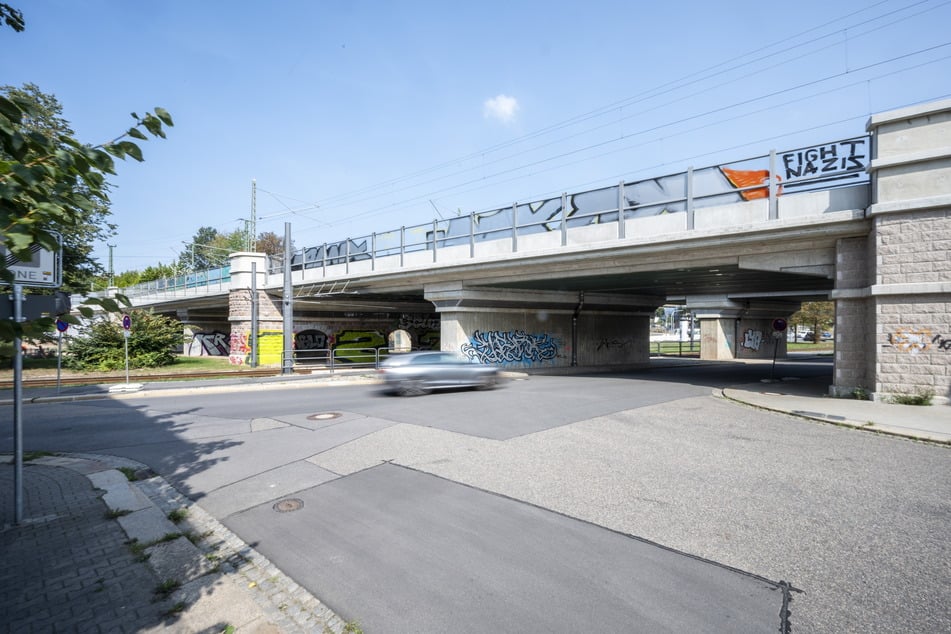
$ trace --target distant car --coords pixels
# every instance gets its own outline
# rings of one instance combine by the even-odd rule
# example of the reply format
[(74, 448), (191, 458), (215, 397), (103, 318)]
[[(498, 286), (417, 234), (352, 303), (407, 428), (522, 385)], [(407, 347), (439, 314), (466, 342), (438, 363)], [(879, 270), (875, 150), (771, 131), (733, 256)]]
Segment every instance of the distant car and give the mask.
[(472, 361), (460, 353), (438, 351), (393, 354), (381, 363), (379, 373), (384, 381), (385, 391), (403, 395), (415, 395), (424, 394), (433, 390), (469, 387), (489, 389), (499, 385), (500, 373), (497, 367)]
[(807, 332), (806, 332), (802, 340), (812, 342), (816, 341), (815, 337), (815, 333), (811, 331)]

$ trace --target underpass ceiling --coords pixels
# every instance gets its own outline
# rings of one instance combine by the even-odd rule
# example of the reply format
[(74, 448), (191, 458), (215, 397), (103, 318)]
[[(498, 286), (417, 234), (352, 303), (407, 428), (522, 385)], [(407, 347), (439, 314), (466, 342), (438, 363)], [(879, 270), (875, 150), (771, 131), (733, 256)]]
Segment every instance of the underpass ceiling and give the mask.
[(808, 275), (742, 269), (735, 265), (710, 266), (653, 271), (605, 274), (555, 279), (508, 281), (486, 286), (513, 289), (532, 289), (537, 290), (612, 293), (639, 295), (653, 295), (663, 299), (662, 303), (682, 301), (685, 296), (723, 294), (733, 298), (756, 297), (774, 297), (798, 301), (808, 301), (826, 297), (834, 287), (834, 280)]

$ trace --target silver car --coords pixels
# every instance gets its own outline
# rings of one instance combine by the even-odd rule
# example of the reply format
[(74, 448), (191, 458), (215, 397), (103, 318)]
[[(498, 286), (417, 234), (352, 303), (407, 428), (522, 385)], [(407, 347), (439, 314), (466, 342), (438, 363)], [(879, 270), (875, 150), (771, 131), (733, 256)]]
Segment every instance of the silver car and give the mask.
[(499, 384), (500, 377), (499, 368), (472, 361), (459, 353), (439, 351), (429, 351), (411, 353), (393, 354), (381, 363), (379, 373), (383, 379), (386, 391), (404, 395), (419, 395), (434, 390), (467, 387), (486, 389), (492, 388)]

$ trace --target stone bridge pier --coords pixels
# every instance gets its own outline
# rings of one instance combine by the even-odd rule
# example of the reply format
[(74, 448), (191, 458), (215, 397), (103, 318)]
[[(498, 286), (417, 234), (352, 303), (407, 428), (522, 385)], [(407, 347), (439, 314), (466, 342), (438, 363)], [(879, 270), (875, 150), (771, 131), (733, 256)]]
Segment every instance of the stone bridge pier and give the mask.
[(866, 126), (873, 139), (871, 163), (872, 203), (867, 212), (873, 226), (867, 239), (842, 239), (837, 248), (835, 291), (831, 294), (836, 303), (836, 344), (833, 395), (848, 395), (861, 389), (877, 400), (895, 394), (934, 393), (936, 403), (948, 403), (951, 398), (951, 99), (873, 115)]

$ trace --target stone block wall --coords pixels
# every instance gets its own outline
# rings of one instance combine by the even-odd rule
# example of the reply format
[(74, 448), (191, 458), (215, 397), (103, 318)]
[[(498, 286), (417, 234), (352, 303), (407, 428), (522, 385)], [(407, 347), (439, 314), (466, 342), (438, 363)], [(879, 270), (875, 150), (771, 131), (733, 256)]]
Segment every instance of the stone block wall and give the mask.
[(874, 116), (867, 127), (875, 134), (877, 152), (870, 165), (873, 181), (873, 203), (868, 211), (874, 225), (871, 233), (874, 256), (874, 275), (868, 290), (874, 349), (870, 371), (874, 398), (887, 399), (894, 395), (926, 391), (934, 394), (936, 403), (951, 403), (951, 206), (951, 99)]

